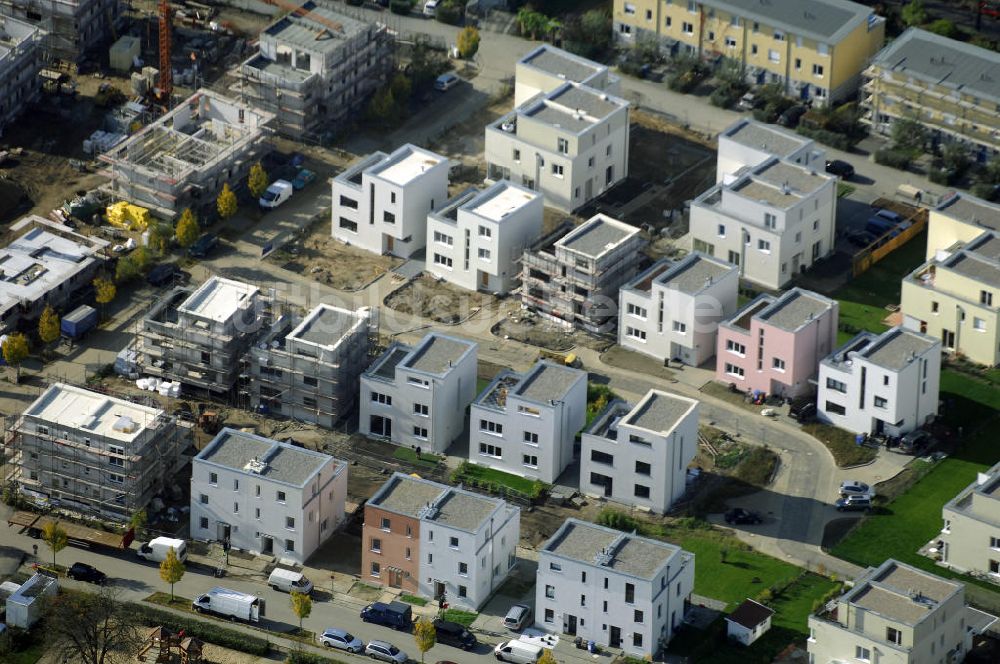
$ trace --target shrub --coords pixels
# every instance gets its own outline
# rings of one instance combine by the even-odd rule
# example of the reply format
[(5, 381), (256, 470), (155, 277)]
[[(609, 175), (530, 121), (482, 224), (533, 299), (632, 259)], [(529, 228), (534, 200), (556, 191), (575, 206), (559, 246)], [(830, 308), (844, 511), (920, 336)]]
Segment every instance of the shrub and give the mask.
[(321, 655), (300, 651), (292, 650), (285, 659), (285, 664), (343, 664), (342, 661)]
[(929, 170), (928, 179), (933, 183), (945, 186), (951, 185), (955, 178), (953, 173), (946, 169), (941, 167), (933, 167)]
[(720, 85), (710, 94), (710, 103), (721, 108), (729, 108), (738, 100), (740, 95), (731, 87), (727, 85)]
[(390, 0), (389, 8), (392, 13), (402, 15), (406, 15), (410, 14), (412, 7), (412, 0)]
[(799, 133), (816, 141), (843, 151), (849, 151), (854, 142), (851, 138), (843, 134), (825, 129), (812, 129), (801, 125), (796, 129)]
[(881, 164), (904, 170), (908, 167), (911, 161), (911, 155), (907, 152), (890, 148), (881, 148), (875, 152), (875, 162)]
[(187, 636), (194, 637), (210, 643), (260, 657), (267, 655), (270, 651), (272, 645), (265, 639), (209, 623), (193, 618), (184, 617), (171, 612), (161, 610), (142, 604), (133, 604), (131, 608), (142, 623), (153, 626), (162, 626), (174, 632), (183, 630)]
[(463, 14), (461, 5), (454, 2), (444, 2), (439, 4), (435, 12), (435, 20), (442, 23), (452, 25), (458, 25), (462, 20)]
[(988, 201), (992, 201), (998, 194), (998, 186), (991, 183), (983, 182), (977, 182), (970, 188), (973, 195)]

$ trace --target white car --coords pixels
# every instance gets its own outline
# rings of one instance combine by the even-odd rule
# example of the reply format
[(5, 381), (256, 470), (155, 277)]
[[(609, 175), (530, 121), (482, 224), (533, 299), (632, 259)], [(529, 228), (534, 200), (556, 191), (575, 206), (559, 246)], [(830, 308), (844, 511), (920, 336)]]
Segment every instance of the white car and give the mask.
[(365, 654), (374, 659), (382, 660), (391, 664), (405, 664), (408, 659), (407, 654), (395, 646), (385, 641), (377, 640), (369, 642), (365, 650)]
[(868, 484), (855, 480), (846, 480), (840, 484), (840, 495), (845, 497), (853, 495), (866, 496), (873, 497), (875, 492)]
[(365, 646), (363, 641), (345, 630), (334, 628), (328, 628), (318, 637), (321, 644), (327, 647), (344, 650), (355, 654), (359, 654), (364, 651)]
[(449, 72), (439, 76), (435, 81), (434, 86), (435, 89), (441, 91), (445, 91), (458, 84), (460, 80), (456, 74)]
[(439, 3), (439, 0), (427, 0), (423, 7), (423, 14), (428, 17), (434, 17), (436, 14), (436, 9)]
[(286, 180), (278, 180), (274, 182), (264, 191), (259, 200), (260, 207), (264, 209), (273, 209), (290, 199), (294, 191), (293, 184)]

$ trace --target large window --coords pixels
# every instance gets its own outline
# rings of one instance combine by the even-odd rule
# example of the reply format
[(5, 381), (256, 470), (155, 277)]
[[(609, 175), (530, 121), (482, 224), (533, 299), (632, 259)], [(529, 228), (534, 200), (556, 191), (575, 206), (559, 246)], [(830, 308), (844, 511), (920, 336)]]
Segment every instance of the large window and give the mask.
[(725, 373), (728, 375), (737, 377), (741, 378), (741, 379), (745, 377), (745, 372), (743, 368), (739, 366), (729, 363), (725, 363)]
[(842, 393), (846, 394), (847, 390), (846, 384), (842, 382), (828, 377), (826, 381), (826, 388)]
[(481, 431), (498, 435), (503, 435), (503, 424), (483, 419), (480, 419), (480, 431)]
[(846, 414), (846, 408), (839, 404), (833, 403), (835, 402), (826, 401), (824, 410), (828, 413), (842, 416)]
[(479, 451), (481, 455), (487, 456), (499, 459), (502, 458), (502, 448), (499, 446), (483, 443), (479, 443)]

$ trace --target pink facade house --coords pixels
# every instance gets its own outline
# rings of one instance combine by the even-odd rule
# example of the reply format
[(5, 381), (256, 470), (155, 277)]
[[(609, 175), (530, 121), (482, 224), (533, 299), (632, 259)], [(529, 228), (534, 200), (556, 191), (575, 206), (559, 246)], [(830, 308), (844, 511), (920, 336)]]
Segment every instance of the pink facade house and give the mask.
[(744, 306), (731, 318), (721, 323), (718, 329), (716, 379), (721, 382), (734, 385), (741, 391), (761, 392), (793, 398), (812, 392), (820, 361), (836, 347), (839, 308), (837, 302), (811, 291), (796, 288), (777, 296), (763, 294)]

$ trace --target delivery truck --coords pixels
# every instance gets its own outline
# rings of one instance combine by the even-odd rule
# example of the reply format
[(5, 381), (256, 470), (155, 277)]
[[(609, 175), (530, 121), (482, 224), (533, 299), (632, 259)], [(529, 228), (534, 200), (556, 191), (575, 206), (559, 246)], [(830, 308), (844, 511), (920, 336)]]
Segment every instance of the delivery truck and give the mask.
[(159, 563), (166, 559), (168, 550), (173, 549), (178, 559), (183, 563), (186, 559), (186, 543), (184, 540), (166, 537), (158, 537), (148, 542), (141, 544), (137, 552), (138, 557), (154, 562)]
[(82, 305), (71, 312), (62, 318), (60, 325), (61, 336), (65, 339), (71, 341), (77, 341), (81, 339), (98, 324), (98, 313), (94, 308), (87, 305)]
[(260, 617), (264, 615), (264, 600), (254, 595), (220, 587), (216, 587), (196, 598), (192, 601), (192, 608), (199, 613), (209, 613), (232, 620), (240, 620), (246, 622), (259, 622)]

